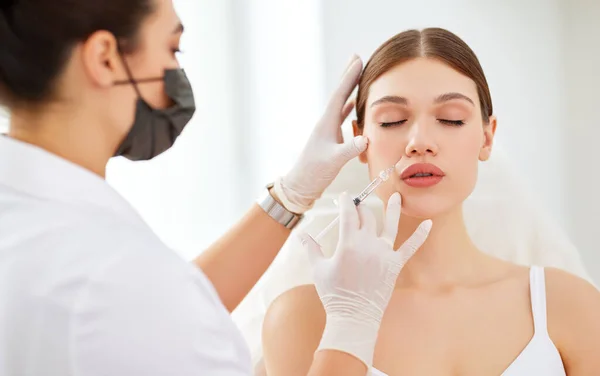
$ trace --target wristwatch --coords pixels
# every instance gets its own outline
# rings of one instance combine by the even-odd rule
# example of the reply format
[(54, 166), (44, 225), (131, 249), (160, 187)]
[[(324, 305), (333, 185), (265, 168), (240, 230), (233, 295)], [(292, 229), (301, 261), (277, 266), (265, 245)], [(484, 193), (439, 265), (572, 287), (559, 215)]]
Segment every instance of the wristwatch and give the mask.
[(274, 183), (270, 183), (265, 188), (264, 192), (257, 200), (257, 204), (272, 218), (277, 222), (289, 229), (293, 229), (303, 217), (303, 215), (294, 213), (286, 209), (283, 205), (276, 201), (270, 192), (270, 190), (274, 185)]

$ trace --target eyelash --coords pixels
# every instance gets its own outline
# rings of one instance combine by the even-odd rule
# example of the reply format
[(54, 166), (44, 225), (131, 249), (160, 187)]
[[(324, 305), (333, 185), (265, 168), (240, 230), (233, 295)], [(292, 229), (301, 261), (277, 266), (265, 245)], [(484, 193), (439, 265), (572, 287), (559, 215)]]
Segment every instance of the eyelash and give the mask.
[(465, 124), (464, 121), (460, 120), (454, 120), (438, 119), (439, 122), (449, 125), (456, 126), (461, 126)]
[(179, 48), (174, 48), (173, 50), (172, 48), (172, 53), (175, 54), (179, 54), (184, 52)]
[[(454, 126), (461, 126), (465, 124), (464, 121), (460, 120), (456, 120), (438, 119), (438, 121), (444, 124)], [(401, 121), (385, 123), (381, 123), (380, 126), (385, 128), (394, 126), (398, 126), (403, 124), (408, 120), (399, 120)]]
[(407, 120), (399, 120), (401, 121), (385, 123), (381, 123), (380, 126), (385, 128), (388, 127), (396, 126), (404, 124)]

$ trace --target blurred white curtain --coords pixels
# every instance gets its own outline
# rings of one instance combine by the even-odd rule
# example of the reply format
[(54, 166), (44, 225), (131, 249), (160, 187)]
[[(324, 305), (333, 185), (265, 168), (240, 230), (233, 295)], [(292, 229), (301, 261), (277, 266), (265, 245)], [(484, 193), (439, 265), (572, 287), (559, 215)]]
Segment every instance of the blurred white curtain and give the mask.
[(300, 2), (213, 0), (174, 0), (175, 5), (185, 27), (180, 60), (190, 79), (196, 96), (197, 113), (171, 150), (151, 161), (133, 163), (121, 158), (110, 161), (107, 180), (133, 204), (159, 236), (171, 247), (188, 260), (214, 241), (241, 217), (265, 184), (288, 169), (300, 151), (323, 107), (323, 65), (318, 0)]

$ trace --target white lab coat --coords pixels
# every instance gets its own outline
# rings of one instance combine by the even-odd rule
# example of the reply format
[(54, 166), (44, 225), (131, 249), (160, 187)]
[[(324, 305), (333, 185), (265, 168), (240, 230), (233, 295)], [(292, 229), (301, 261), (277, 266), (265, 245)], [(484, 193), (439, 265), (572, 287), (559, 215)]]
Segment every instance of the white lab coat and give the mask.
[(33, 146), (0, 135), (0, 376), (98, 376), (131, 375), (150, 376), (251, 375), (250, 355), (241, 336), (208, 279), (200, 270), (184, 261), (162, 243), (129, 205), (102, 179), (82, 168)]

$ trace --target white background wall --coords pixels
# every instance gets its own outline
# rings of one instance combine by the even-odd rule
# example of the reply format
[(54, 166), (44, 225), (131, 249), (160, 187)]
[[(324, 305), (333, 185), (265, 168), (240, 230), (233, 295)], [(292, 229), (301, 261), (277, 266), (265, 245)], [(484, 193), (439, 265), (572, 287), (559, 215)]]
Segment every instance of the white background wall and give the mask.
[[(466, 40), (478, 55), (489, 80), (495, 111), (499, 119), (498, 138), (541, 201), (571, 235), (595, 280), (600, 281), (600, 255), (595, 225), (600, 214), (600, 181), (594, 172), (600, 159), (595, 147), (600, 132), (595, 111), (600, 83), (600, 2), (592, 0), (507, 0), (503, 1), (445, 0), (402, 1), (390, 0), (310, 0), (291, 2), (272, 0), (174, 0), (186, 25), (182, 62), (191, 78), (197, 96), (198, 112), (173, 150), (153, 162), (134, 164), (115, 159), (109, 167), (109, 179), (142, 213), (163, 239), (186, 258), (192, 257), (231, 226), (251, 203), (263, 184), (288, 168), (297, 155), (351, 54), (357, 52), (365, 61), (377, 46), (393, 35), (406, 29), (439, 26), (448, 28)], [(0, 115), (0, 129), (6, 124)], [(218, 175), (221, 183), (213, 182)]]
[(562, 37), (565, 78), (564, 100), (566, 105), (562, 120), (562, 137), (561, 150), (565, 163), (562, 178), (565, 182), (566, 192), (562, 198), (566, 211), (567, 227), (574, 241), (580, 248), (589, 269), (596, 281), (600, 281), (600, 241), (598, 227), (600, 223), (600, 155), (598, 147), (600, 136), (598, 113), (600, 102), (600, 2), (592, 0), (573, 0), (565, 3), (563, 16), (564, 30)]

